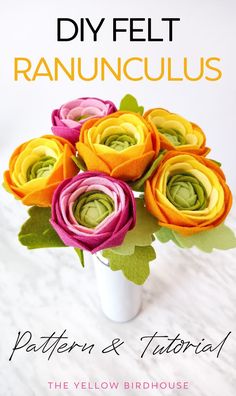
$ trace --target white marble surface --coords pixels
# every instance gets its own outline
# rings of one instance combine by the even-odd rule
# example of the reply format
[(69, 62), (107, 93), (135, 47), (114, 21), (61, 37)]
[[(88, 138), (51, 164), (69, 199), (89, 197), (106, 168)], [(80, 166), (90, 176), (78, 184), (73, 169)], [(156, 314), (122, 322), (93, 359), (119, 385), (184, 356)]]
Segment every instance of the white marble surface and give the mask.
[[(89, 263), (82, 269), (72, 249), (28, 251), (17, 243), (17, 232), (20, 225), (26, 217), (25, 209), (1, 188), (1, 227), (0, 250), (1, 254), (0, 275), (1, 296), (0, 301), (0, 395), (5, 396), (91, 395), (143, 395), (234, 396), (236, 387), (235, 369), (236, 365), (235, 355), (236, 343), (235, 333), (236, 319), (235, 310), (236, 302), (235, 281), (236, 251), (218, 252), (208, 255), (195, 250), (183, 251), (171, 244), (157, 246), (158, 261), (152, 263), (152, 275), (145, 284), (142, 311), (134, 320), (123, 324), (114, 323), (105, 318), (100, 310), (93, 265)], [(214, 344), (222, 340), (228, 331), (233, 331), (219, 358), (214, 354), (195, 355), (191, 352), (186, 354), (153, 356), (149, 352), (143, 359), (139, 359), (143, 348), (139, 340), (141, 336), (154, 334), (155, 330), (173, 337), (180, 333), (185, 340), (200, 341), (203, 337)], [(58, 336), (65, 328), (71, 342), (75, 341), (95, 343), (96, 347), (91, 355), (77, 351), (63, 354), (54, 354), (49, 362), (41, 352), (34, 353), (16, 352), (12, 361), (8, 362), (18, 331), (30, 330), (33, 334), (33, 340), (38, 341), (40, 336), (50, 335), (55, 330)], [(70, 383), (84, 380), (92, 382), (111, 381), (189, 381), (189, 390), (129, 391), (120, 389), (116, 391), (72, 390), (48, 390), (48, 381), (66, 381)], [(100, 350), (109, 344), (116, 336), (125, 341), (119, 356), (112, 354), (101, 354)], [(228, 222), (235, 226), (235, 207)]]

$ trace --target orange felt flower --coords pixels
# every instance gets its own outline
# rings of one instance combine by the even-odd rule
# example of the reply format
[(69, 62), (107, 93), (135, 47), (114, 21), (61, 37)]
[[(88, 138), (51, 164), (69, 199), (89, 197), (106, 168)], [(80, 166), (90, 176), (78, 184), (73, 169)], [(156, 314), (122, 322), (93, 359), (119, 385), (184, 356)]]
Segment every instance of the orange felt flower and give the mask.
[(23, 204), (31, 206), (32, 205), (46, 207), (51, 205), (52, 197), (54, 191), (61, 181), (78, 173), (78, 170), (71, 157), (75, 154), (75, 150), (72, 145), (65, 139), (49, 135), (46, 135), (39, 138), (36, 138), (22, 144), (13, 153), (9, 162), (9, 170), (5, 171), (4, 176), (4, 185), (7, 191), (13, 194), (16, 198), (21, 200)]
[(177, 231), (184, 235), (189, 235), (218, 226), (226, 217), (232, 205), (232, 196), (229, 188), (226, 183), (224, 174), (217, 164), (203, 157), (187, 153), (179, 153), (175, 151), (170, 151), (164, 157), (160, 165), (152, 177), (146, 182), (145, 191), (145, 200), (147, 208), (158, 220), (160, 225)]
[(116, 112), (101, 119), (94, 119), (86, 122), (81, 129), (79, 140), (76, 145), (79, 155), (84, 161), (88, 170), (103, 172), (117, 178), (127, 181), (133, 181), (139, 179), (158, 154), (160, 146), (160, 142), (158, 134), (154, 128), (138, 114), (129, 112)]
[(210, 149), (205, 146), (206, 142), (206, 138), (203, 132), (200, 127), (195, 124), (176, 114), (170, 112), (164, 109), (158, 108), (148, 110), (144, 115), (144, 118), (151, 123), (154, 128), (158, 131), (160, 138), (161, 145), (161, 149), (171, 150), (182, 151), (205, 156), (209, 153)]

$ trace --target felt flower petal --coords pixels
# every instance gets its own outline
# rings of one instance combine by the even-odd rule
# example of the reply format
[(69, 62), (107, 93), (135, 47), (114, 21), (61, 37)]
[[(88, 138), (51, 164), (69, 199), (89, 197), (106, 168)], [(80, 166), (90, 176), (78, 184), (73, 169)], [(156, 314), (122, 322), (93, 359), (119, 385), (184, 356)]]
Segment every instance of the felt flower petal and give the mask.
[(145, 171), (152, 163), (158, 155), (160, 147), (160, 141), (159, 136), (155, 129), (140, 115), (135, 113), (118, 111), (101, 119), (88, 120), (83, 126), (81, 130), (79, 142), (77, 142), (76, 147), (80, 156), (86, 164), (88, 170), (104, 172), (114, 177), (127, 181), (134, 181), (141, 177)]
[(63, 138), (52, 136), (54, 135), (45, 135), (41, 137), (33, 139), (19, 146), (13, 153), (9, 162), (9, 170), (4, 173), (4, 184), (8, 192), (10, 192), (19, 199), (26, 205), (32, 206), (33, 205), (45, 207), (51, 205), (52, 197), (54, 191), (59, 184), (64, 178), (71, 177), (79, 172), (72, 158), (75, 154), (75, 150), (71, 143)]
[(79, 98), (62, 105), (60, 109), (55, 109), (52, 113), (52, 132), (57, 136), (63, 137), (69, 141), (74, 144), (79, 140), (80, 132), (81, 128), (86, 121), (94, 118), (103, 117), (116, 111), (116, 107), (113, 102), (108, 100), (104, 100), (97, 98), (87, 97)]
[(111, 173), (111, 176), (117, 178), (124, 180), (136, 180), (140, 178), (144, 172), (147, 167), (155, 156), (155, 152), (154, 151), (150, 151), (150, 152), (144, 154), (138, 157), (130, 159), (123, 164), (121, 164), (114, 169)]
[(66, 179), (58, 186), (53, 195), (51, 224), (65, 245), (87, 250), (94, 253), (102, 249), (120, 245), (124, 239), (126, 233), (134, 227), (136, 222), (136, 206), (133, 194), (129, 186), (124, 182), (108, 176), (103, 173), (95, 172), (84, 172), (72, 178)]
[(190, 122), (181, 116), (178, 115), (161, 108), (155, 108), (147, 111), (144, 115), (144, 117), (152, 126), (156, 130), (160, 137), (161, 149), (171, 151), (171, 150), (182, 151), (205, 156), (209, 153), (210, 149), (205, 146), (206, 142), (206, 138), (204, 133), (200, 127), (194, 123)]
[(80, 142), (79, 141), (76, 145), (76, 146), (78, 153), (83, 159), (86, 165), (87, 169), (91, 170), (92, 171), (96, 171), (105, 173), (110, 174), (110, 169), (104, 160), (94, 154), (92, 150), (84, 144)]
[(146, 208), (158, 219), (159, 225), (175, 230), (184, 235), (191, 235), (209, 229), (216, 227), (223, 222), (230, 210), (232, 203), (232, 195), (225, 181), (225, 177), (221, 169), (212, 161), (196, 155), (174, 151), (169, 151), (163, 158), (159, 166), (150, 179), (146, 181), (145, 196)]

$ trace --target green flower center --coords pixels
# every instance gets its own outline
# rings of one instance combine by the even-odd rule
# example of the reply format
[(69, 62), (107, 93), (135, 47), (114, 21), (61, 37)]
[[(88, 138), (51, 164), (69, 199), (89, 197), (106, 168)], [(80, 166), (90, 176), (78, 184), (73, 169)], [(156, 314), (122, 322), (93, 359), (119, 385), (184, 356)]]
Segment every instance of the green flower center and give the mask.
[(206, 191), (204, 187), (200, 181), (195, 177), (191, 175), (186, 173), (187, 174), (178, 174), (170, 177), (167, 184), (167, 197), (174, 206), (180, 210), (190, 210), (195, 211), (204, 209), (207, 205), (207, 196)]
[(162, 134), (175, 146), (179, 146), (187, 144), (187, 142), (185, 138), (180, 132), (176, 130), (171, 128), (167, 129), (166, 129), (159, 127), (158, 126), (158, 131)]
[(132, 136), (127, 134), (115, 134), (106, 137), (101, 140), (100, 144), (106, 145), (107, 146), (113, 149), (118, 152), (128, 148), (129, 147), (137, 144), (137, 140)]
[(74, 121), (78, 122), (89, 117), (90, 115), (89, 114), (85, 114), (85, 115), (78, 116), (74, 118)]
[(34, 163), (28, 168), (26, 178), (27, 176), (27, 181), (32, 181), (30, 180), (36, 179), (42, 177), (46, 177), (50, 174), (54, 167), (56, 160), (56, 159), (50, 156), (44, 156)]
[(73, 213), (76, 220), (79, 224), (88, 228), (94, 228), (98, 225), (108, 216), (114, 211), (114, 202), (111, 197), (104, 193), (100, 191), (90, 191), (85, 193), (81, 194), (73, 206)]

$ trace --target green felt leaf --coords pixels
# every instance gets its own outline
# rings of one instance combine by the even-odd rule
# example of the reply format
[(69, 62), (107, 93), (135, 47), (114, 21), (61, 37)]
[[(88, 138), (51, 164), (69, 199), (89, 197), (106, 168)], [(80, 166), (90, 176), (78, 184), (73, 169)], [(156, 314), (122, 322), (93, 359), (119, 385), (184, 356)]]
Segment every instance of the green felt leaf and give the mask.
[(218, 161), (213, 159), (212, 159), (210, 159), (210, 160), (220, 167), (223, 165)]
[(210, 230), (205, 231), (189, 236), (184, 236), (180, 234), (173, 230), (173, 234), (177, 241), (182, 247), (186, 248), (190, 248), (194, 246), (203, 251), (209, 253), (213, 251), (213, 249), (224, 250), (233, 249), (231, 248), (236, 248), (236, 237), (234, 233), (230, 228), (223, 224), (217, 227)]
[(74, 248), (74, 249), (80, 260), (80, 262), (82, 266), (83, 268), (84, 266), (84, 254), (83, 250), (82, 250), (78, 248)]
[(18, 238), (21, 244), (25, 246), (29, 249), (44, 248), (57, 247), (61, 247), (65, 246), (49, 222), (51, 215), (51, 209), (34, 206), (30, 208), (28, 212), (30, 216), (28, 220), (22, 225)]
[(168, 228), (162, 227), (160, 227), (155, 233), (156, 238), (162, 243), (166, 243), (170, 241), (174, 242), (177, 246), (182, 247), (178, 240), (176, 238), (172, 230)]
[(115, 254), (126, 255), (130, 255), (134, 253), (136, 246), (150, 246), (153, 241), (153, 234), (159, 227), (156, 219), (149, 213), (144, 205), (144, 200), (137, 197), (136, 202), (137, 219), (135, 228), (127, 233), (123, 242), (122, 245), (111, 249)]
[(74, 156), (74, 155), (71, 157), (74, 162), (79, 169), (83, 171), (86, 171), (87, 170), (86, 165), (82, 158), (78, 156), (78, 153), (77, 156)]
[(103, 256), (109, 260), (110, 268), (114, 271), (121, 270), (126, 278), (132, 282), (138, 285), (142, 285), (150, 274), (149, 262), (156, 258), (155, 250), (150, 246), (143, 247), (136, 247), (134, 253), (129, 256), (124, 256), (114, 253), (111, 249), (103, 251)]
[(166, 150), (163, 150), (154, 161), (150, 167), (149, 167), (141, 178), (133, 182), (130, 182), (129, 184), (131, 188), (135, 191), (138, 191), (143, 192), (144, 190), (144, 185), (147, 179), (151, 177), (154, 172), (163, 158), (166, 152)]
[(127, 95), (123, 97), (120, 103), (120, 105), (119, 110), (124, 111), (129, 111), (139, 113), (142, 115), (144, 111), (144, 107), (143, 106), (139, 106), (137, 101), (135, 97), (129, 94), (127, 94)]

